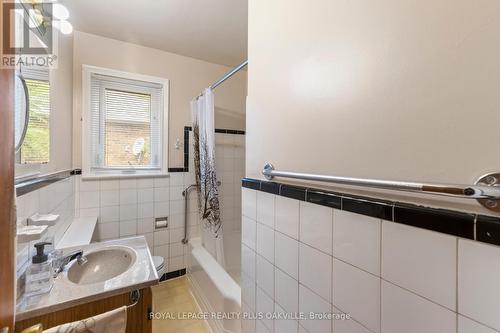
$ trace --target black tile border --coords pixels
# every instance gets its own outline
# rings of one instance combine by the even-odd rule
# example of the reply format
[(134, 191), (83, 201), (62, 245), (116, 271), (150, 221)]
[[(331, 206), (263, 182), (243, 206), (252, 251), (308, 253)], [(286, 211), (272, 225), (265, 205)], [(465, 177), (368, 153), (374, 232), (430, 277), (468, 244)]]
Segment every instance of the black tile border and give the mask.
[(257, 180), (249, 179), (243, 179), (242, 182), (242, 186), (248, 188), (256, 190), (260, 190), (260, 188), (261, 182)]
[(284, 184), (281, 184), (280, 189), (279, 195), (289, 198), (304, 201), (306, 200), (306, 188), (295, 186), (288, 185)]
[(490, 216), (478, 215), (476, 221), (476, 239), (480, 241), (500, 245), (500, 219)]
[(396, 203), (394, 207), (394, 222), (396, 222), (412, 226), (426, 229), (470, 239), (474, 239), (474, 227), (475, 215), (461, 212), (426, 207), (406, 204)]
[(279, 194), (280, 188), (280, 184), (273, 182), (262, 182), (260, 185), (260, 189), (261, 191), (273, 194)]
[(184, 168), (168, 168), (168, 172), (170, 173), (183, 172), (184, 172)]
[(275, 194), (281, 196), (363, 215), (415, 227), (491, 244), (500, 245), (500, 217), (489, 216), (452, 210), (427, 207), (418, 205), (378, 199), (373, 197), (357, 196), (345, 193), (331, 192), (316, 188), (297, 186), (249, 178), (243, 178), (242, 187)]
[(312, 203), (321, 205), (337, 209), (342, 209), (342, 198), (340, 194), (336, 193), (331, 193), (320, 190), (307, 189), (307, 194), (306, 201)]
[(393, 217), (393, 202), (381, 201), (370, 198), (360, 197), (354, 196), (342, 195), (342, 209), (350, 212), (381, 219), (392, 221)]
[(160, 277), (159, 282), (162, 282), (168, 280), (186, 275), (186, 268), (175, 271), (169, 272), (164, 274)]
[[(184, 156), (184, 160), (183, 162), (184, 166), (182, 167), (169, 168), (168, 170), (173, 173), (176, 172), (189, 172), (189, 151), (190, 147), (189, 138), (189, 131), (193, 131), (191, 126), (185, 126), (184, 129), (184, 148), (183, 152)], [(225, 129), (220, 129), (216, 128), (215, 133), (229, 134), (240, 135), (245, 135), (246, 133), (247, 132), (241, 130)]]

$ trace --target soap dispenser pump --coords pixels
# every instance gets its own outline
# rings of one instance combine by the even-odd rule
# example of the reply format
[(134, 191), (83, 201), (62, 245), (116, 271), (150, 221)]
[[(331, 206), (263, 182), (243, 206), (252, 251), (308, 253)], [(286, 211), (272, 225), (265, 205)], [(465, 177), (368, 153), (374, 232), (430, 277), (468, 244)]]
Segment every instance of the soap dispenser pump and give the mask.
[(35, 246), (36, 252), (32, 259), (32, 264), (28, 268), (26, 272), (26, 287), (25, 292), (27, 297), (48, 293), (51, 289), (53, 285), (52, 265), (47, 254), (44, 251), (46, 245), (51, 245), (51, 242), (40, 242), (33, 245)]

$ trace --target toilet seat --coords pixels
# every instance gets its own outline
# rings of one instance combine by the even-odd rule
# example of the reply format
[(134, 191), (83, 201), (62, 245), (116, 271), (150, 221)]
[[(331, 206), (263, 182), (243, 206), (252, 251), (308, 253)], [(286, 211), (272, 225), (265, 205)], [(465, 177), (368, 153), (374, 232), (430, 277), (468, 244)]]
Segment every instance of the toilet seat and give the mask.
[(161, 278), (166, 271), (166, 267), (164, 258), (160, 256), (154, 256), (152, 257), (154, 265), (158, 274), (159, 278)]

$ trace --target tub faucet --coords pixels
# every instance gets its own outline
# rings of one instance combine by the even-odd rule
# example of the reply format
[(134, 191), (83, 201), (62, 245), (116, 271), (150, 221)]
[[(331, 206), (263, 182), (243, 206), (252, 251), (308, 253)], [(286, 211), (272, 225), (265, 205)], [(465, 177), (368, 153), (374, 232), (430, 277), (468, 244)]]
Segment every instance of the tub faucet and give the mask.
[(58, 267), (56, 267), (55, 272), (55, 276), (56, 276), (61, 272), (62, 272), (67, 265), (72, 261), (76, 259), (79, 266), (80, 265), (84, 265), (88, 260), (83, 256), (83, 252), (82, 250), (78, 250), (73, 252), (72, 252), (67, 255), (62, 257), (59, 261), (60, 263)]

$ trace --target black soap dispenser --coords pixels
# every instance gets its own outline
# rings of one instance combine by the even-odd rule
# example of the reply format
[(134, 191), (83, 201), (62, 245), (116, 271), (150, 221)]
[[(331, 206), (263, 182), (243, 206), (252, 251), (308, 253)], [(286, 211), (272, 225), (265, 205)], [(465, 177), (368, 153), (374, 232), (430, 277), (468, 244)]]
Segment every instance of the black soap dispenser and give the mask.
[(33, 245), (36, 249), (36, 254), (32, 258), (32, 264), (28, 268), (26, 272), (26, 284), (25, 293), (27, 297), (48, 293), (51, 289), (53, 285), (53, 278), (51, 261), (45, 251), (45, 246), (52, 244), (49, 242), (40, 242)]

